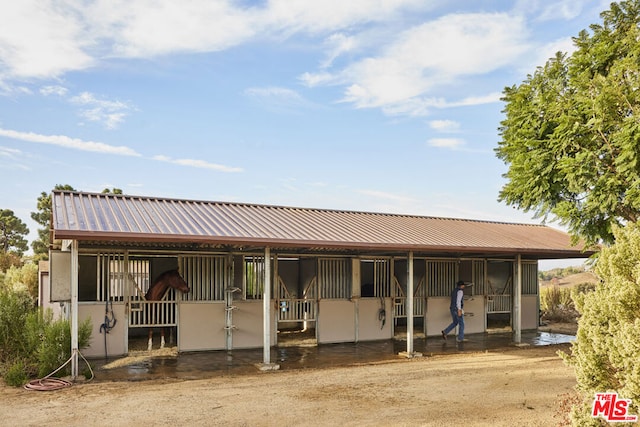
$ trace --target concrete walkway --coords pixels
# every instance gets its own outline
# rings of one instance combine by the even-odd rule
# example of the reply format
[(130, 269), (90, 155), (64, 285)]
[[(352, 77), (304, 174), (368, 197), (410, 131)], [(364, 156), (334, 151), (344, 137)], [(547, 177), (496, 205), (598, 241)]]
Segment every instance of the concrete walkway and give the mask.
[[(228, 374), (256, 373), (263, 360), (263, 349), (255, 349), (224, 351), (213, 351), (177, 354), (175, 348), (149, 352), (136, 352), (135, 356), (124, 358), (106, 360), (102, 359), (91, 360), (95, 375), (94, 381), (136, 381), (156, 379), (199, 379)], [(309, 369), (366, 364), (398, 359), (400, 353), (407, 351), (407, 342), (401, 338), (390, 340), (354, 343), (290, 346), (275, 347), (271, 349), (271, 363), (280, 365), (280, 370)], [(512, 333), (483, 334), (469, 334), (464, 343), (456, 343), (454, 336), (445, 341), (440, 337), (418, 338), (414, 339), (414, 353), (420, 353), (425, 357), (439, 355), (493, 351), (515, 347)], [(571, 342), (575, 336), (536, 331), (522, 332), (520, 346), (539, 346), (561, 344)]]

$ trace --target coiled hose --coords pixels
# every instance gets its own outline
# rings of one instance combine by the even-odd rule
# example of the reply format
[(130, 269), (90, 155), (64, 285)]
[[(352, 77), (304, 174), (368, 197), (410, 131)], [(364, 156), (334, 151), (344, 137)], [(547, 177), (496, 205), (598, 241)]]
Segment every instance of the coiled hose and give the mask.
[(87, 365), (91, 373), (91, 377), (86, 381), (91, 381), (94, 377), (93, 371), (89, 363), (79, 350), (74, 350), (70, 358), (62, 365), (48, 375), (40, 379), (33, 379), (23, 386), (26, 390), (43, 391), (52, 391), (68, 387), (72, 385), (72, 382), (52, 376), (62, 369), (71, 362), (74, 356), (75, 352), (77, 352)]

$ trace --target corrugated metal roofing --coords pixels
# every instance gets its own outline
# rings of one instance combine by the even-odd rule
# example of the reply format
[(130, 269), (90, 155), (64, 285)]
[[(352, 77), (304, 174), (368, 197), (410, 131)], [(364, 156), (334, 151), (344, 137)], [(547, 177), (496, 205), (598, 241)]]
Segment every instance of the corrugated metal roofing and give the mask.
[(323, 248), (365, 250), (413, 251), (420, 252), (501, 253), (505, 252), (535, 255), (541, 258), (559, 258), (582, 257), (590, 255), (571, 245), (569, 234), (543, 225), (537, 225), (417, 216), (234, 203), (186, 200), (122, 195), (61, 191), (54, 191), (52, 197), (53, 229), (54, 239), (74, 239), (82, 241), (103, 241), (224, 244), (318, 249)]

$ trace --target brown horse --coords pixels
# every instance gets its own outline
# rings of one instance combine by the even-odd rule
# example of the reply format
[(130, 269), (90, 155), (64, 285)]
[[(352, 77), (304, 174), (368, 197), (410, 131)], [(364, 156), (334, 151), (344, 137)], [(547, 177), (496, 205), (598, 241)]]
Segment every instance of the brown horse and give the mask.
[[(189, 292), (190, 288), (183, 278), (179, 274), (178, 270), (170, 270), (161, 274), (150, 286), (144, 298), (148, 301), (159, 301), (164, 298), (169, 288), (176, 289), (184, 293)], [(149, 328), (148, 345), (148, 351), (152, 349), (153, 326)], [(165, 328), (161, 326), (161, 341), (160, 348), (164, 348), (165, 342)]]

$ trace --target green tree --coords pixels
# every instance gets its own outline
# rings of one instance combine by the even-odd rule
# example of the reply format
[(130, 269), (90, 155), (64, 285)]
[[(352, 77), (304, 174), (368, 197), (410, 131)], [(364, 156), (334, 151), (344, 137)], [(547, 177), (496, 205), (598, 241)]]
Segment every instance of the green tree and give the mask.
[(583, 237), (587, 243), (613, 242), (612, 226), (638, 221), (640, 211), (640, 79), (640, 1), (633, 0), (612, 3), (609, 10), (602, 13), (603, 24), (591, 25), (591, 33), (583, 29), (574, 40), (576, 50), (569, 56), (559, 53), (518, 86), (507, 87), (504, 91), (505, 115), (500, 127), (501, 140), (495, 150), (498, 157), (509, 166), (504, 176), (507, 180), (499, 194), (499, 200), (534, 213), (537, 217), (547, 219), (551, 216), (567, 226), (574, 238)]
[[(51, 193), (42, 192), (37, 201), (37, 212), (31, 212), (31, 219), (44, 227), (37, 230), (39, 238), (33, 241), (31, 245), (34, 253), (34, 260), (44, 260), (48, 259), (48, 252), (50, 241), (49, 232), (50, 234), (50, 222), (52, 213), (51, 202)], [(57, 190), (77, 191), (69, 185), (62, 185), (58, 184), (53, 188)]]
[(123, 194), (123, 192), (121, 189), (113, 187), (112, 189), (106, 188), (102, 191), (102, 194)]
[(0, 209), (0, 248), (3, 254), (7, 254), (12, 252), (20, 256), (28, 249), (28, 242), (25, 236), (30, 232), (23, 221), (16, 217), (13, 211), (8, 209)]
[(591, 406), (596, 392), (616, 391), (619, 395), (632, 401), (631, 413), (640, 414), (640, 370), (638, 366), (640, 345), (640, 225), (629, 224), (625, 227), (614, 226), (615, 244), (602, 250), (595, 266), (595, 273), (604, 280), (592, 291), (574, 294), (575, 306), (581, 314), (578, 324), (577, 340), (572, 344), (571, 355), (562, 354), (565, 360), (574, 367), (578, 384), (577, 388), (582, 398), (582, 405), (573, 409), (572, 419), (575, 425), (601, 425), (599, 421), (591, 418)]

